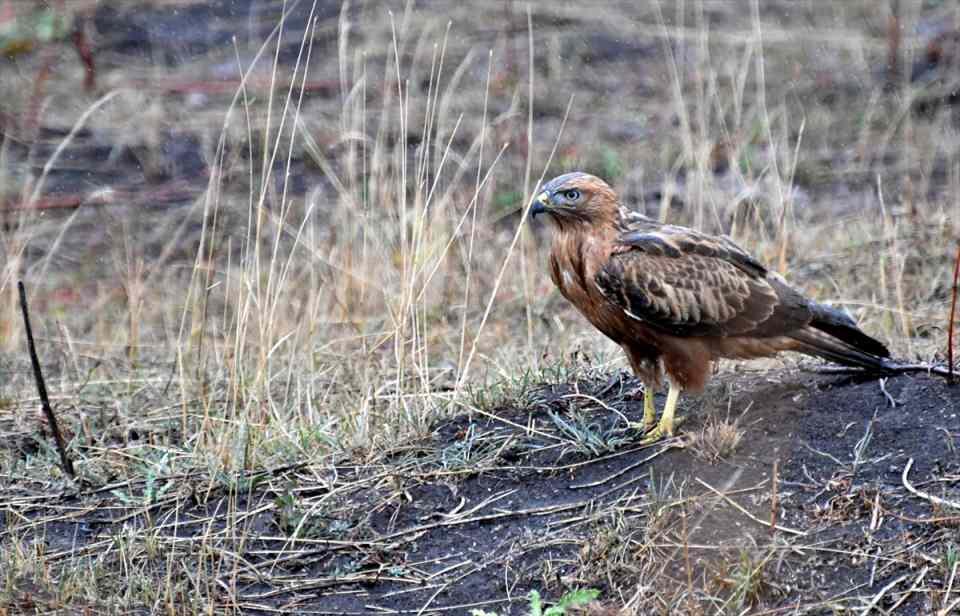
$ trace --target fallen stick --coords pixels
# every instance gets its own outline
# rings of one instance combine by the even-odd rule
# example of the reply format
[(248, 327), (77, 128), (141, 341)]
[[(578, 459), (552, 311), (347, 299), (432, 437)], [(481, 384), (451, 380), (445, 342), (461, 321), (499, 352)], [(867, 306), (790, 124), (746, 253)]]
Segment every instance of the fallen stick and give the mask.
[(863, 610), (863, 614), (868, 614), (878, 606), (884, 595), (894, 587), (909, 577), (909, 574), (903, 574), (885, 586), (875, 595), (867, 606)]
[(931, 503), (955, 509), (960, 509), (960, 503), (944, 499), (933, 495), (923, 491), (918, 490), (909, 482), (908, 477), (909, 472), (914, 462), (914, 458), (910, 458), (904, 468), (902, 475), (902, 482), (905, 488), (913, 495), (931, 502)]
[(67, 209), (121, 204), (127, 202), (135, 206), (155, 205), (184, 201), (196, 198), (202, 190), (191, 189), (189, 185), (183, 182), (175, 182), (152, 190), (117, 188), (99, 191), (93, 194), (46, 195), (33, 200), (0, 202), (0, 212), (9, 211), (34, 210)]
[(861, 375), (868, 376), (897, 375), (913, 373), (923, 373), (949, 377), (950, 372), (947, 367), (928, 364), (899, 364), (892, 362), (883, 369), (867, 369), (858, 367), (838, 366), (826, 366), (811, 368), (800, 368), (806, 371), (816, 374), (831, 375)]
[[(130, 85), (141, 90), (154, 89), (166, 94), (182, 94), (198, 93), (211, 95), (232, 93), (243, 87), (248, 90), (263, 91), (290, 89), (290, 82), (272, 82), (269, 77), (259, 79), (249, 78), (244, 85), (240, 79), (209, 80), (190, 80), (186, 81), (172, 79), (158, 82), (154, 81), (135, 81)], [(340, 82), (336, 80), (317, 80), (307, 82), (301, 86), (306, 93), (315, 93), (322, 96), (335, 96), (340, 90)]]
[(76, 479), (76, 475), (72, 462), (67, 453), (65, 442), (61, 433), (54, 413), (50, 404), (37, 353), (30, 323), (25, 287), (22, 281), (18, 281), (18, 288), (21, 308), (28, 344), (28, 348), (38, 392), (43, 410), (52, 430), (61, 461), (64, 470), (71, 478)]
[(807, 536), (807, 532), (775, 524), (770, 523), (755, 516), (727, 495), (718, 490), (706, 482), (699, 478), (695, 478), (696, 481), (724, 500), (730, 505), (755, 522), (762, 525), (766, 526), (772, 530), (777, 530), (799, 536)]
[(951, 306), (948, 323), (948, 335), (947, 346), (948, 368), (949, 370), (948, 379), (949, 384), (954, 384), (954, 357), (953, 353), (954, 343), (954, 329), (956, 308), (958, 291), (958, 278), (960, 278), (960, 244), (958, 244), (957, 256), (955, 261), (952, 285), (952, 295)]

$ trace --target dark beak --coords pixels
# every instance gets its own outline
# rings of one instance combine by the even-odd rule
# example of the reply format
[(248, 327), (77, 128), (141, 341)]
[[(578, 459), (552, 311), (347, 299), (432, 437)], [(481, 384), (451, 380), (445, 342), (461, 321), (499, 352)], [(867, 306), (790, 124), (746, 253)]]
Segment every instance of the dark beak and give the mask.
[(550, 202), (548, 193), (545, 191), (538, 195), (530, 210), (531, 218), (535, 218), (538, 214), (550, 212)]

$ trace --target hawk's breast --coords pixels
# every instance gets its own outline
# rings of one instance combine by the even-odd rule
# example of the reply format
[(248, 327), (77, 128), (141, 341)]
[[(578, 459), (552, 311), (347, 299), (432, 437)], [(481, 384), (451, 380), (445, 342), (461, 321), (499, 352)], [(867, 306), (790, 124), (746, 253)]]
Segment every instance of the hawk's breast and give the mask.
[(637, 326), (632, 323), (627, 323), (623, 311), (605, 297), (596, 283), (596, 275), (609, 256), (610, 247), (590, 237), (584, 239), (581, 234), (566, 234), (555, 239), (550, 258), (550, 272), (552, 280), (565, 298), (569, 301), (600, 331), (615, 342), (622, 343), (633, 337), (631, 331)]

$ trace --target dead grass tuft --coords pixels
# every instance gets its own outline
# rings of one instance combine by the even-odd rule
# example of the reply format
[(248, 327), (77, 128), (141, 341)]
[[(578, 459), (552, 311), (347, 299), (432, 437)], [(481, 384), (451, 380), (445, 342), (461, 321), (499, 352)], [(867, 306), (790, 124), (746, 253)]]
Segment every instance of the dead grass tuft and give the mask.
[(743, 548), (731, 565), (729, 561), (724, 561), (714, 580), (719, 590), (727, 595), (722, 607), (721, 612), (729, 610), (738, 613), (745, 609), (750, 609), (757, 605), (773, 591), (767, 570), (774, 555), (773, 551), (759, 555)]
[(701, 459), (714, 463), (732, 456), (737, 450), (745, 434), (745, 430), (741, 425), (742, 416), (732, 420), (728, 418), (723, 419), (716, 415), (710, 415), (701, 428), (688, 434), (688, 446), (693, 453)]

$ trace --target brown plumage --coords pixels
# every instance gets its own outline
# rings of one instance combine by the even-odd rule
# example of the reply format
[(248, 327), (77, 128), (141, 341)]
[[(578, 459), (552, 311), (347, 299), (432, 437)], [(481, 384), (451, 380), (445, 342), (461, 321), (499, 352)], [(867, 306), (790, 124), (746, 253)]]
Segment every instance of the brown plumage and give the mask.
[[(651, 438), (673, 433), (673, 416), (679, 390), (702, 390), (710, 376), (712, 361), (721, 358), (746, 359), (770, 356), (782, 351), (797, 351), (843, 364), (882, 372), (895, 370), (885, 345), (862, 332), (848, 315), (804, 296), (726, 237), (711, 236), (683, 227), (663, 224), (622, 207), (614, 191), (602, 179), (583, 173), (569, 173), (547, 182), (532, 209), (532, 214), (547, 213), (557, 225), (550, 257), (550, 275), (561, 292), (593, 325), (623, 348), (632, 368), (649, 392), (667, 378), (671, 386), (663, 416)], [(645, 424), (652, 429), (655, 418), (651, 394), (645, 397)]]

